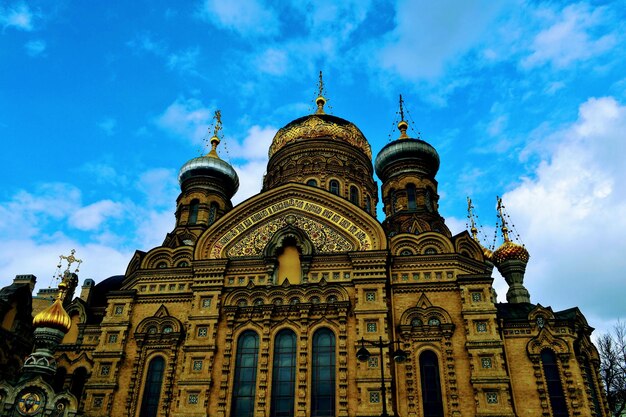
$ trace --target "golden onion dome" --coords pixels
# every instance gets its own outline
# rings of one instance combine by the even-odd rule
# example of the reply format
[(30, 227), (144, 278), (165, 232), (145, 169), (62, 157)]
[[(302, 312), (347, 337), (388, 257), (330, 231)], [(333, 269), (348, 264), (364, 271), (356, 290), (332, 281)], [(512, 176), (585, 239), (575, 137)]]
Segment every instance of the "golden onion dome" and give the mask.
[(525, 247), (523, 246), (507, 240), (497, 249), (493, 252), (492, 257), (493, 262), (497, 266), (503, 262), (509, 260), (518, 260), (527, 263), (530, 257), (529, 253)]
[(284, 147), (292, 143), (312, 139), (329, 139), (347, 143), (359, 149), (363, 152), (371, 159), (372, 154), (370, 145), (365, 137), (358, 127), (352, 123), (344, 119), (331, 115), (317, 112), (318, 113), (302, 117), (295, 120), (278, 130), (269, 149), (269, 156), (270, 158), (277, 152)]
[(36, 315), (33, 320), (33, 325), (36, 327), (45, 327), (58, 329), (66, 333), (69, 331), (71, 325), (71, 321), (70, 317), (63, 307), (61, 299), (57, 298), (52, 305)]

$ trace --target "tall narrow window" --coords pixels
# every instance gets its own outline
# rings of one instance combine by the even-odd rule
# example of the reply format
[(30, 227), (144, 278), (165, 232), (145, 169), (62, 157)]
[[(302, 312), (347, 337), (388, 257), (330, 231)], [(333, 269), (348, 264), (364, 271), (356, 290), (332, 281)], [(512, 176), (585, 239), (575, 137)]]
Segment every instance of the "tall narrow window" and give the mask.
[(439, 370), (438, 361), (437, 357), (435, 353), (427, 350), (422, 353), (419, 358), (423, 408), (424, 406), (424, 417), (444, 417)]
[(275, 341), (273, 365), (272, 391), (271, 402), (271, 417), (289, 417), (294, 416), (295, 386), (296, 364), (296, 337), (293, 331), (289, 330), (283, 330), (277, 334)]
[(357, 187), (353, 186), (351, 186), (350, 189), (350, 200), (353, 204), (357, 204), (358, 206), (359, 200), (359, 193)]
[(407, 193), (408, 209), (411, 210), (415, 210), (416, 208), (416, 186), (413, 184), (408, 184), (407, 187)]
[(145, 383), (141, 407), (140, 413), (139, 417), (156, 417), (158, 413), (158, 409), (165, 365), (165, 360), (159, 356), (151, 360), (149, 365)]
[(233, 392), (231, 417), (252, 417), (254, 414), (254, 403), (256, 387), (256, 379), (258, 358), (259, 342), (259, 336), (254, 332), (249, 330), (241, 334), (238, 341), (236, 357)]
[(549, 397), (553, 417), (567, 417), (568, 415), (566, 403), (556, 356), (552, 350), (546, 348), (541, 351), (541, 359)]
[(336, 180), (331, 180), (329, 183), (329, 188), (330, 192), (334, 194), (339, 195), (339, 182)]
[(365, 198), (365, 208), (366, 212), (371, 213), (371, 199), (369, 195), (366, 195)]
[(335, 416), (335, 337), (332, 331), (323, 327), (315, 333), (313, 339), (312, 363), (311, 412), (311, 417), (328, 417)]
[(188, 224), (192, 225), (197, 223), (198, 212), (199, 208), (199, 200), (195, 199), (191, 201), (189, 208), (189, 215)]
[(209, 225), (215, 222), (217, 216), (218, 204), (214, 202), (213, 202), (210, 204), (209, 215), (208, 223)]

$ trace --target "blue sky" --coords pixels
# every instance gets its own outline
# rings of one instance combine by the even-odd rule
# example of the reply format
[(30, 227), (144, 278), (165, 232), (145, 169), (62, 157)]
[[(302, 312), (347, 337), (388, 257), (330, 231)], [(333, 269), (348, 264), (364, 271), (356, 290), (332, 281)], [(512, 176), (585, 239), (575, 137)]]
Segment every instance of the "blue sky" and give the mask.
[[(240, 202), (259, 191), (272, 137), (278, 128), (313, 110), (318, 70), (324, 70), (329, 112), (354, 122), (365, 133), (375, 153), (396, 136), (398, 94), (404, 94), (413, 136), (418, 134), (438, 149), (442, 163), (438, 176), (441, 212), (455, 234), (466, 227), (466, 196), (471, 196), (490, 243), (495, 221), (496, 194), (502, 196), (516, 228), (531, 254), (525, 281), (533, 302), (559, 309), (579, 305), (593, 326), (605, 329), (625, 314), (626, 232), (626, 70), (626, 5), (624, 1), (549, 2), (539, 1), (283, 1), (245, 0), (97, 2), (0, 0), (0, 260), (0, 285), (7, 285), (16, 274), (34, 273), (41, 288), (49, 285), (59, 256), (74, 248), (84, 261), (80, 278), (102, 279), (123, 272), (135, 249), (148, 250), (160, 243), (173, 226), (178, 170), (185, 161), (200, 154), (214, 109), (222, 109), (225, 139), (219, 153), (238, 170), (242, 184), (234, 202)], [(507, 287), (498, 275), (494, 284), (502, 300)]]

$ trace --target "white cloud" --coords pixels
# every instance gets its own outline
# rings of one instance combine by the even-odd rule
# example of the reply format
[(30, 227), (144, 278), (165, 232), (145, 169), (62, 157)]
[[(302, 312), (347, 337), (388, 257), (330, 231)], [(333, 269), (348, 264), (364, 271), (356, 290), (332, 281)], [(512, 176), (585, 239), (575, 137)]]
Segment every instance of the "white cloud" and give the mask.
[(30, 41), (25, 44), (25, 48), (28, 55), (32, 57), (36, 57), (42, 55), (46, 49), (46, 42), (42, 40), (33, 40), (31, 41)]
[(229, 141), (229, 150), (236, 158), (260, 160), (260, 162), (267, 162), (268, 154), (268, 150), (278, 129), (271, 126), (262, 127), (255, 124), (254, 126), (250, 127), (246, 136), (241, 143)]
[(589, 311), (582, 312), (605, 318), (626, 316), (622, 295), (626, 290), (622, 274), (626, 269), (626, 247), (622, 235), (626, 227), (626, 189), (622, 186), (626, 181), (626, 167), (623, 162), (626, 125), (626, 107), (610, 97), (590, 99), (581, 105), (577, 122), (555, 133), (552, 140), (556, 142), (549, 154), (538, 167), (532, 178), (527, 178), (517, 187), (504, 195), (505, 204), (528, 246), (531, 256), (525, 281), (533, 302), (552, 305), (556, 308), (567, 308), (584, 293), (584, 304)]
[(213, 112), (211, 108), (204, 106), (202, 102), (194, 98), (187, 99), (183, 98), (179, 98), (167, 107), (167, 109), (156, 119), (156, 123), (160, 128), (173, 135), (184, 139), (191, 143), (201, 144), (203, 138), (207, 135), (207, 130), (212, 122)]
[(457, 1), (447, 2), (419, 2), (404, 0), (397, 5), (395, 30), (375, 45), (379, 52), (376, 62), (388, 70), (408, 80), (433, 79), (444, 73), (448, 65), (475, 46), (490, 31), (492, 20), (496, 17), (504, 2), (494, 2), (485, 0), (476, 2)]
[(124, 213), (124, 206), (122, 203), (114, 202), (110, 200), (102, 200), (84, 207), (82, 207), (71, 213), (69, 220), (70, 225), (80, 230), (91, 231), (98, 229), (110, 218), (120, 218)]
[(167, 60), (167, 65), (168, 69), (172, 70), (176, 70), (182, 73), (196, 73), (197, 61), (200, 51), (199, 47), (193, 47), (188, 49), (175, 53), (168, 55)]
[(261, 191), (263, 179), (266, 169), (267, 162), (253, 160), (246, 163), (233, 165), (238, 175), (240, 183), (239, 190), (233, 198), (233, 204), (237, 204), (252, 196), (257, 194)]
[(553, 21), (551, 25), (537, 34), (532, 42), (531, 54), (522, 61), (522, 65), (527, 68), (531, 68), (548, 64), (556, 68), (564, 68), (575, 62), (587, 60), (611, 50), (616, 43), (616, 37), (613, 33), (604, 34), (600, 31), (605, 9), (600, 7), (593, 7), (580, 3), (567, 6), (563, 11), (545, 12)]
[(243, 36), (271, 36), (277, 34), (279, 29), (279, 21), (274, 11), (266, 4), (259, 0), (232, 0), (228, 1), (214, 0), (206, 0), (201, 8), (200, 15), (218, 27), (232, 30)]
[(108, 136), (111, 136), (115, 134), (115, 129), (117, 125), (117, 120), (113, 118), (108, 117), (98, 123), (98, 127)]
[(34, 29), (33, 23), (34, 15), (26, 4), (20, 3), (9, 7), (5, 8), (0, 5), (0, 24), (5, 28), (13, 28), (26, 31), (30, 31)]
[(176, 172), (170, 169), (159, 168), (149, 170), (140, 175), (136, 185), (137, 189), (143, 193), (149, 207), (158, 208), (167, 207), (173, 213), (175, 209), (174, 205), (177, 197), (180, 191), (178, 187)]

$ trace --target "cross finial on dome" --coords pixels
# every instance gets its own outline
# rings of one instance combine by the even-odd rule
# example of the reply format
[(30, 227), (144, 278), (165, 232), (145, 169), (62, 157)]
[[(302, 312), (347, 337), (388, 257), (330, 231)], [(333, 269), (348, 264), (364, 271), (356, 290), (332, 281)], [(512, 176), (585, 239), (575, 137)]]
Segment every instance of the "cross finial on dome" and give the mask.
[(221, 110), (216, 110), (214, 115), (215, 123), (213, 135), (210, 140), (212, 148), (208, 155), (208, 156), (212, 157), (219, 158), (217, 151), (217, 147), (220, 142), (219, 134), (222, 129)]
[(497, 198), (497, 205), (498, 217), (500, 218), (502, 223), (501, 228), (502, 233), (504, 241), (506, 242), (510, 242), (509, 233), (509, 231), (507, 223), (504, 212), (504, 206), (502, 202), (502, 197), (501, 199), (498, 195)]
[(478, 241), (478, 230), (476, 227), (474, 215), (474, 207), (471, 199), (468, 195), (467, 199), (468, 207), (467, 205), (468, 217), (470, 221), (470, 230), (472, 237), (475, 241)]
[(408, 128), (408, 124), (405, 120), (404, 111), (404, 101), (402, 96), (400, 93), (399, 98), (399, 107), (401, 120), (398, 124), (398, 129), (400, 130), (401, 134), (399, 138), (400, 139), (408, 139), (409, 137), (406, 132)]
[(318, 98), (317, 96), (316, 101), (317, 107), (316, 114), (325, 114), (324, 107), (326, 100), (324, 96), (324, 87), (322, 71), (320, 70), (319, 74), (318, 89)]

